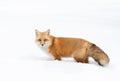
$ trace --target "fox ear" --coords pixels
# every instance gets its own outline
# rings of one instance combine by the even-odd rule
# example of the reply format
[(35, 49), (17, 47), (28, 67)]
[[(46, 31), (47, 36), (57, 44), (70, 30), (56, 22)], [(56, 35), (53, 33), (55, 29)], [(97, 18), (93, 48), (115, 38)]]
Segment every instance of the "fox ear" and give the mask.
[(50, 29), (47, 30), (47, 35), (50, 35)]
[(39, 34), (39, 32), (36, 28), (35, 31), (36, 36), (40, 35)]

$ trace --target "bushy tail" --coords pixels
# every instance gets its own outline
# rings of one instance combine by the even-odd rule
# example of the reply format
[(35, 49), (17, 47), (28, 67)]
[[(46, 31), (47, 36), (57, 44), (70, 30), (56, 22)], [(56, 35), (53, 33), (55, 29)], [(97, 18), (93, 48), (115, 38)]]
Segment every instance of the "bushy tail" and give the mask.
[(109, 63), (109, 59), (108, 55), (106, 55), (104, 51), (102, 51), (99, 47), (94, 44), (93, 45), (92, 44), (88, 50), (88, 55), (94, 58), (94, 60), (98, 62), (99, 65), (103, 66)]

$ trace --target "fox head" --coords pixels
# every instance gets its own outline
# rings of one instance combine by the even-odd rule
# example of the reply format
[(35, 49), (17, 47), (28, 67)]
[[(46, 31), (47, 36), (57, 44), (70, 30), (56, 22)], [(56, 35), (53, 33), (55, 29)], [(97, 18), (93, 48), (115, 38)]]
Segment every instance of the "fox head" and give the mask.
[(49, 38), (50, 34), (50, 29), (46, 30), (48, 31), (40, 32), (40, 31), (36, 29), (35, 31), (36, 37), (35, 42), (39, 45), (43, 46), (47, 46), (51, 44), (50, 37)]

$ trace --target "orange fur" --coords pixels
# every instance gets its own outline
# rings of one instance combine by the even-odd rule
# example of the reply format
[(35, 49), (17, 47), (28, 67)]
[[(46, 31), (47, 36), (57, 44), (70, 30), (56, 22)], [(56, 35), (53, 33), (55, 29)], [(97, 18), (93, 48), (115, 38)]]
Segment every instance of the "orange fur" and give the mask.
[(37, 29), (36, 32), (36, 42), (41, 44), (42, 45), (46, 44), (46, 42), (50, 42), (50, 44), (48, 48), (49, 52), (55, 59), (60, 60), (61, 60), (62, 57), (73, 57), (77, 62), (88, 63), (88, 59), (89, 57), (93, 57), (100, 65), (106, 65), (109, 61), (109, 59), (107, 55), (98, 47), (94, 44), (90, 42), (83, 39), (77, 38), (69, 38), (59, 37), (55, 37), (50, 35), (50, 30), (49, 30), (45, 32), (39, 32)]

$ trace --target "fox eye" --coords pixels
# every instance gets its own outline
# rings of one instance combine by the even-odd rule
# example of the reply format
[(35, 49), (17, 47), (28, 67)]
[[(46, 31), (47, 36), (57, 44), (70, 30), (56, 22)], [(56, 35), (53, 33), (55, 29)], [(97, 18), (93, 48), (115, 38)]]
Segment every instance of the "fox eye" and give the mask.
[(48, 41), (48, 39), (44, 39), (44, 41)]
[(38, 41), (41, 41), (41, 39), (38, 39)]

